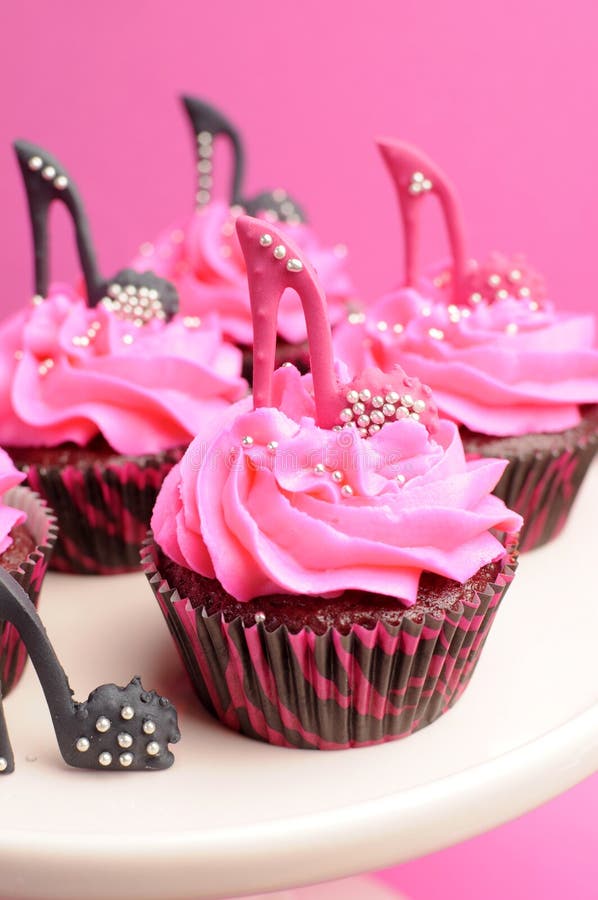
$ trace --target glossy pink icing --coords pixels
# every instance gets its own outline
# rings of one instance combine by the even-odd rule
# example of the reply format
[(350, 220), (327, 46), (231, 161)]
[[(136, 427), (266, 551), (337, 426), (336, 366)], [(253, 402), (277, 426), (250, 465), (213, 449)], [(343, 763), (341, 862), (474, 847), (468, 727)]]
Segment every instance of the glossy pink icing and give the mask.
[(0, 325), (0, 443), (16, 446), (53, 446), (70, 441), (83, 446), (100, 432), (116, 452), (127, 454), (153, 453), (189, 442), (206, 420), (240, 398), (246, 390), (246, 384), (240, 376), (241, 356), (239, 350), (222, 339), (218, 323), (209, 317), (198, 324), (177, 316), (168, 324), (156, 319), (140, 328), (115, 316), (101, 304), (92, 309), (68, 287), (54, 286), (46, 300), (14, 315)]
[[(404, 226), (406, 273), (406, 287), (383, 297), (362, 314), (354, 313), (335, 332), (335, 351), (353, 373), (373, 365), (390, 372), (398, 363), (431, 387), (440, 413), (476, 432), (498, 436), (512, 436), (535, 432), (558, 432), (574, 426), (580, 422), (580, 404), (598, 402), (598, 351), (594, 346), (595, 321), (593, 317), (558, 313), (547, 298), (543, 280), (520, 256), (513, 259), (495, 253), (482, 265), (467, 260), (463, 221), (456, 192), (445, 174), (420, 151), (397, 140), (383, 140), (378, 143), (397, 191)], [(423, 199), (428, 193), (439, 198), (452, 252), (451, 265), (438, 267), (428, 278), (421, 276), (419, 266), (419, 222)]]
[[(182, 227), (170, 229), (162, 234), (153, 245), (147, 245), (132, 265), (139, 271), (151, 270), (175, 284), (179, 294), (181, 312), (185, 315), (204, 316), (217, 311), (220, 317), (224, 334), (237, 343), (251, 346), (253, 333), (245, 264), (235, 231), (235, 211), (219, 200), (196, 211)], [(348, 300), (353, 298), (354, 292), (346, 267), (344, 247), (326, 248), (321, 245), (311, 228), (301, 223), (277, 223), (280, 232), (295, 242), (309, 258), (316, 269), (326, 294), (330, 321), (334, 324), (344, 317)], [(278, 323), (278, 334), (289, 343), (302, 343), (306, 338), (305, 322), (299, 301), (293, 291), (286, 291), (281, 301)]]
[(17, 470), (6, 452), (0, 448), (0, 554), (5, 552), (13, 542), (10, 532), (16, 526), (26, 521), (27, 516), (23, 511), (4, 504), (3, 499), (6, 492), (20, 483), (25, 479), (25, 475)]
[[(402, 369), (390, 376), (374, 371), (360, 373), (353, 382), (333, 368), (330, 327), (326, 319), (324, 298), (313, 270), (294, 245), (275, 228), (244, 216), (236, 223), (247, 264), (255, 332), (254, 353), (255, 392), (252, 404), (249, 397), (206, 426), (164, 483), (151, 519), (155, 538), (169, 558), (207, 577), (217, 577), (230, 594), (242, 602), (264, 594), (282, 592), (313, 595), (334, 594), (350, 588), (379, 592), (413, 606), (423, 569), (464, 582), (487, 563), (503, 556), (506, 550), (488, 529), (518, 531), (522, 519), (491, 494), (507, 463), (490, 459), (466, 463), (458, 431), (452, 423), (440, 422), (427, 410), (429, 424), (411, 417), (389, 420), (365, 439), (356, 428), (338, 424), (338, 412), (347, 403), (347, 391), (371, 383), (374, 392), (406, 382)], [(294, 366), (283, 367), (272, 375), (277, 304), (283, 289), (294, 284), (305, 310), (313, 376), (301, 378)], [(414, 396), (407, 401), (413, 410)]]
[(398, 363), (430, 386), (440, 413), (476, 432), (498, 436), (519, 435), (531, 432), (557, 432), (576, 425), (580, 420), (579, 404), (598, 402), (598, 352), (594, 347), (595, 323), (593, 317), (558, 313), (548, 301), (538, 310), (513, 296), (472, 307), (457, 307), (445, 301), (432, 299), (432, 291), (421, 292), (407, 287), (384, 297), (361, 315), (354, 315), (335, 331), (335, 354), (347, 364), (350, 373), (374, 365), (388, 372)]
[[(504, 555), (504, 547), (487, 529), (519, 530), (521, 519), (491, 494), (507, 463), (493, 459), (466, 462), (456, 426), (444, 421), (433, 438), (423, 424), (409, 420), (390, 423), (365, 441), (353, 429), (336, 432), (315, 425), (314, 406), (307, 377), (302, 379), (292, 366), (276, 372), (274, 406), (250, 410), (250, 400), (242, 401), (193, 441), (179, 465), (166, 477), (151, 520), (156, 541), (171, 559), (205, 576), (218, 578), (229, 593), (241, 602), (273, 591), (313, 595), (332, 594), (351, 588), (380, 592), (412, 606), (423, 569), (463, 582), (487, 563)], [(354, 494), (345, 498), (342, 485), (350, 485)], [(248, 434), (254, 440), (250, 447), (242, 443)], [(331, 474), (337, 470), (343, 475), (337, 482)], [(319, 463), (326, 467), (321, 475), (315, 471)], [(275, 451), (267, 446), (277, 440)]]

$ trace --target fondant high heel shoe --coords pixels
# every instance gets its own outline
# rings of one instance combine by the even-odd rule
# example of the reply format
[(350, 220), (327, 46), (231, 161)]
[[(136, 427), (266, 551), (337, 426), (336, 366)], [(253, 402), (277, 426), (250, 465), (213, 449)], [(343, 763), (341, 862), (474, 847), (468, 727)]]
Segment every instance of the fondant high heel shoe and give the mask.
[(164, 319), (170, 319), (178, 310), (178, 295), (173, 285), (150, 272), (138, 273), (131, 269), (123, 269), (110, 279), (103, 278), (98, 268), (87, 218), (79, 192), (62, 164), (45, 150), (27, 141), (17, 140), (14, 146), (26, 189), (33, 235), (35, 262), (35, 294), (42, 298), (47, 295), (49, 284), (48, 216), (50, 205), (56, 201), (64, 203), (73, 220), (79, 257), (86, 287), (88, 306), (93, 307), (102, 301), (121, 317), (126, 316), (141, 324), (153, 316)]
[(272, 308), (276, 309), (284, 290), (289, 287), (296, 291), (302, 304), (306, 320), (318, 426), (325, 428), (357, 427), (359, 435), (366, 438), (377, 432), (387, 421), (410, 417), (422, 422), (432, 433), (437, 426), (437, 409), (430, 397), (431, 390), (414, 378), (407, 378), (401, 368), (387, 374), (371, 367), (347, 384), (340, 384), (335, 374), (333, 349), (330, 325), (326, 310), (326, 300), (313, 268), (304, 258), (297, 245), (274, 226), (261, 220), (241, 215), (237, 221), (237, 231), (246, 262), (254, 327), (253, 364), (254, 377), (253, 384), (254, 408), (272, 405), (272, 374), (275, 366), (276, 318)]
[(461, 302), (466, 279), (467, 261), (463, 217), (455, 188), (441, 169), (419, 150), (403, 142), (393, 139), (378, 140), (378, 146), (396, 187), (404, 228), (404, 244), (406, 279), (406, 286), (416, 287), (419, 281), (420, 214), (423, 197), (431, 193), (439, 199), (450, 244), (453, 266), (453, 302)]
[[(0, 619), (10, 622), (20, 634), (35, 668), (45, 695), (62, 757), (68, 765), (86, 769), (139, 770), (165, 769), (172, 765), (174, 757), (167, 745), (180, 739), (176, 711), (169, 701), (155, 693), (145, 691), (138, 677), (123, 688), (110, 683), (96, 688), (85, 702), (74, 701), (67, 677), (49, 640), (40, 618), (26, 593), (6, 571), (0, 568)], [(8, 734), (0, 694), (0, 775), (14, 771), (14, 757)]]
[(533, 303), (538, 310), (547, 295), (542, 277), (520, 256), (512, 258), (496, 253), (481, 264), (467, 258), (464, 221), (457, 192), (444, 172), (418, 149), (395, 139), (378, 140), (378, 146), (396, 187), (403, 222), (406, 276), (405, 285), (418, 288), (420, 273), (419, 260), (421, 199), (428, 194), (436, 194), (441, 205), (452, 257), (452, 270), (434, 281), (447, 285), (448, 302), (458, 306), (475, 306), (483, 300), (488, 303), (514, 296)]
[(197, 149), (198, 187), (196, 197), (198, 209), (206, 205), (212, 200), (212, 179), (214, 142), (219, 135), (225, 136), (231, 143), (233, 159), (228, 201), (230, 206), (239, 205), (250, 215), (256, 215), (260, 212), (266, 212), (282, 222), (299, 222), (304, 220), (304, 216), (299, 206), (283, 189), (261, 192), (253, 197), (245, 197), (242, 193), (245, 155), (240, 134), (228, 119), (219, 110), (202, 100), (189, 96), (183, 96), (182, 101), (192, 127)]

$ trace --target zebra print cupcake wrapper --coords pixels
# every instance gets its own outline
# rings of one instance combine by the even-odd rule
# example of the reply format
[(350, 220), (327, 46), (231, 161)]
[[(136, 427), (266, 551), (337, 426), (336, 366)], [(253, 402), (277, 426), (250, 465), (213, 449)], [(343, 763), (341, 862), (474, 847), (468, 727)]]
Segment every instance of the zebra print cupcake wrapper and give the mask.
[(138, 457), (117, 456), (91, 463), (79, 463), (63, 466), (26, 466), (28, 485), (42, 496), (57, 513), (60, 531), (51, 563), (52, 570), (79, 574), (116, 574), (138, 569), (140, 547), (146, 535), (155, 501), (163, 480), (184, 452), (183, 446), (162, 453)]
[[(40, 590), (57, 537), (56, 520), (52, 512), (38, 495), (26, 487), (18, 486), (5, 493), (3, 499), (6, 504), (23, 511), (28, 515), (26, 525), (36, 544), (35, 548), (21, 564), (17, 570), (11, 571), (11, 575), (23, 587), (36, 607)], [(27, 652), (15, 628), (10, 623), (0, 622), (0, 681), (4, 697), (17, 683), (23, 671), (27, 657)]]
[(598, 449), (598, 412), (594, 412), (583, 424), (584, 428), (577, 428), (555, 436), (553, 446), (544, 440), (541, 446), (524, 450), (520, 453), (509, 450), (500, 451), (500, 438), (486, 452), (484, 448), (464, 437), (463, 441), (466, 454), (471, 457), (480, 455), (506, 458), (510, 462), (493, 493), (524, 518), (524, 525), (520, 534), (519, 548), (521, 552), (530, 551), (556, 538), (565, 525), (579, 490)]
[(512, 541), (496, 580), (465, 602), (435, 614), (414, 608), (408, 611), (398, 626), (388, 627), (379, 622), (373, 630), (355, 624), (347, 635), (332, 628), (320, 636), (307, 627), (295, 634), (283, 626), (269, 632), (261, 621), (247, 628), (239, 618), (227, 623), (220, 614), (207, 615), (205, 608), (194, 608), (159, 574), (157, 549), (151, 538), (141, 550), (144, 570), (179, 649), (189, 675), (203, 705), (224, 724), (248, 736), (280, 746), (332, 750), (376, 744), (404, 737), (434, 721), (458, 700), (470, 680), (499, 605), (515, 573), (517, 552)]

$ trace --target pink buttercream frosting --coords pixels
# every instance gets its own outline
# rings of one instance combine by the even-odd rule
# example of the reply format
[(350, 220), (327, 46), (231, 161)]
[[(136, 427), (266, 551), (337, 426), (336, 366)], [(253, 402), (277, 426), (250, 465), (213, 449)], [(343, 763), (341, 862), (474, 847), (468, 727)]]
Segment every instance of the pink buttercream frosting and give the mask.
[(3, 502), (4, 494), (9, 490), (22, 482), (25, 478), (25, 474), (18, 471), (14, 466), (9, 456), (4, 450), (0, 449), (0, 554), (5, 552), (13, 543), (11, 532), (14, 527), (25, 522), (27, 517), (24, 512), (7, 505)]
[[(245, 263), (235, 229), (235, 211), (220, 201), (215, 201), (195, 212), (182, 227), (172, 228), (162, 234), (153, 245), (145, 245), (132, 266), (139, 271), (151, 270), (175, 284), (179, 294), (181, 312), (185, 315), (204, 316), (217, 310), (220, 317), (224, 334), (237, 343), (250, 346), (254, 340)], [(277, 223), (277, 229), (296, 243), (310, 260), (316, 270), (326, 294), (330, 321), (333, 325), (344, 317), (348, 301), (353, 300), (354, 292), (345, 264), (346, 250), (341, 244), (334, 248), (323, 248), (313, 232), (306, 224)], [(278, 320), (278, 333), (287, 342), (295, 344), (306, 340), (306, 326), (300, 303), (294, 291), (286, 290), (281, 299)]]
[(54, 285), (46, 300), (12, 316), (0, 325), (0, 443), (15, 446), (55, 446), (69, 441), (84, 446), (100, 432), (115, 451), (126, 454), (153, 453), (188, 442), (208, 419), (244, 395), (246, 384), (240, 376), (241, 355), (238, 349), (223, 339), (216, 319), (189, 320), (179, 315), (167, 323), (155, 319), (139, 328), (117, 316), (101, 304), (92, 309), (70, 288)]
[(513, 436), (533, 432), (558, 432), (576, 425), (580, 420), (580, 404), (598, 403), (598, 350), (594, 349), (595, 321), (592, 316), (558, 313), (549, 300), (517, 296), (507, 283), (490, 300), (476, 292), (465, 306), (451, 304), (450, 292), (442, 287), (443, 277), (437, 275), (419, 289), (404, 288), (385, 296), (362, 313), (354, 313), (335, 331), (335, 352), (353, 374), (372, 364), (390, 372), (397, 363), (431, 387), (440, 413), (476, 432), (498, 436)]
[(270, 593), (333, 595), (349, 588), (386, 594), (409, 606), (415, 604), (420, 574), (425, 570), (464, 582), (486, 564), (505, 555), (503, 546), (488, 530), (494, 528), (511, 532), (519, 530), (522, 520), (491, 493), (507, 462), (490, 459), (466, 462), (456, 426), (446, 420), (431, 434), (424, 424), (409, 418), (386, 423), (377, 433), (363, 440), (352, 427), (340, 431), (316, 426), (310, 375), (302, 378), (291, 365), (275, 372), (271, 405), (251, 410), (251, 399), (244, 399), (205, 427), (164, 482), (151, 521), (157, 544), (176, 562), (207, 577), (216, 578), (239, 602)]

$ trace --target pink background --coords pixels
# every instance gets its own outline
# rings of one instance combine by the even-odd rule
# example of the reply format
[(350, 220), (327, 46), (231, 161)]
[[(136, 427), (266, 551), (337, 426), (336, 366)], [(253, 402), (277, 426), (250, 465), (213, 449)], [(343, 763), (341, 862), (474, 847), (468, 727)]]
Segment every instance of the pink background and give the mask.
[[(596, 6), (594, 0), (502, 0), (494, 5), (473, 0), (429, 0), (258, 2), (202, 4), (196, 0), (86, 3), (32, 1), (3, 7), (0, 28), (0, 199), (0, 256), (5, 286), (3, 311), (18, 307), (32, 291), (32, 266), (24, 199), (9, 144), (18, 135), (48, 146), (66, 165), (84, 193), (105, 274), (123, 266), (139, 245), (192, 206), (195, 185), (191, 141), (175, 96), (183, 90), (213, 99), (242, 127), (250, 151), (248, 189), (284, 185), (304, 203), (323, 238), (349, 244), (355, 280), (362, 294), (369, 299), (401, 277), (400, 238), (394, 198), (371, 140), (375, 134), (399, 135), (420, 144), (449, 171), (461, 189), (473, 253), (523, 250), (547, 276), (553, 295), (564, 307), (594, 309), (596, 244), (598, 240), (596, 90)], [(598, 871), (595, 849), (598, 784), (596, 777), (546, 808), (469, 844), (408, 865), (388, 876), (418, 900), (443, 898), (560, 897), (562, 884), (576, 900), (595, 897)], [(73, 277), (76, 268), (63, 215), (57, 215), (54, 275)], [(441, 237), (431, 214), (430, 256), (442, 250)]]

